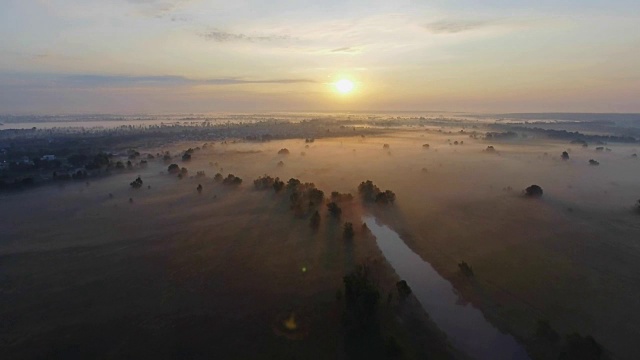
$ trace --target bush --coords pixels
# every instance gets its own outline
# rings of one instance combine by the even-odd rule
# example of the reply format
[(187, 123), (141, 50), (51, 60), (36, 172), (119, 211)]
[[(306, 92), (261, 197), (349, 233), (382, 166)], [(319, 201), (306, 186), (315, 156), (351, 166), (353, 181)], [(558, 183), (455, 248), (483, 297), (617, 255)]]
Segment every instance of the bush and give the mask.
[(599, 162), (593, 159), (591, 159), (588, 161), (589, 165), (594, 166), (598, 166), (599, 164)]
[(218, 182), (222, 182), (223, 180), (223, 175), (220, 173), (216, 173), (214, 176), (214, 181)]
[(138, 176), (134, 181), (130, 183), (130, 186), (135, 189), (138, 189), (142, 187), (143, 183), (143, 182), (140, 176)]
[(290, 153), (290, 152), (287, 148), (283, 148), (278, 151), (279, 156), (280, 155), (289, 155)]
[(543, 195), (543, 191), (541, 187), (537, 185), (531, 185), (524, 190), (525, 196), (530, 197), (540, 197)]
[(465, 262), (464, 261), (458, 264), (459, 268), (464, 275), (468, 277), (472, 277), (474, 275), (472, 267)]
[(569, 159), (569, 155), (567, 151), (563, 151), (561, 155), (562, 160), (567, 160)]
[(171, 174), (178, 174), (180, 171), (180, 167), (176, 164), (175, 163), (168, 166), (168, 173)]

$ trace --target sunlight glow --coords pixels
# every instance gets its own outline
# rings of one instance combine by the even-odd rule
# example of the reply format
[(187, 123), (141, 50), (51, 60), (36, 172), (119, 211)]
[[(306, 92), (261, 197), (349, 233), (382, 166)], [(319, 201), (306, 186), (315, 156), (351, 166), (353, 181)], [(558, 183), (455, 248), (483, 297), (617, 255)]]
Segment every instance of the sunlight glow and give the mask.
[(354, 88), (354, 83), (351, 81), (347, 79), (341, 79), (334, 84), (337, 91), (341, 93), (342, 94), (346, 94), (351, 92)]

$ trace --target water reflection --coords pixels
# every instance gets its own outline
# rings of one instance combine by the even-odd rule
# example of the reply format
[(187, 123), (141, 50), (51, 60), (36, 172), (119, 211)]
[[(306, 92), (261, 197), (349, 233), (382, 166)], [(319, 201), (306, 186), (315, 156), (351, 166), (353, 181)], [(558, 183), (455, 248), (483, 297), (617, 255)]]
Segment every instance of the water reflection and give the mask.
[(489, 359), (493, 360), (506, 359), (529, 359), (525, 350), (511, 335), (502, 333), (484, 318), (483, 314), (477, 309), (462, 300), (456, 293), (452, 285), (438, 274), (429, 263), (424, 261), (408, 247), (394, 231), (388, 227), (377, 223), (373, 216), (364, 216), (363, 220), (377, 239), (377, 244), (387, 260), (395, 270), (399, 277), (406, 280), (425, 310), (442, 331), (446, 333), (451, 342), (455, 347), (476, 359)]

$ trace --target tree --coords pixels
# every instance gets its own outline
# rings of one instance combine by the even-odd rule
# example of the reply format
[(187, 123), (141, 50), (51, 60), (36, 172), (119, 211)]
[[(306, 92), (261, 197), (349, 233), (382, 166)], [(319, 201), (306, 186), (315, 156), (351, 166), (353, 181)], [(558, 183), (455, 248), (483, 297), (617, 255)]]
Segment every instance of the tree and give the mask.
[(396, 198), (395, 193), (394, 193), (390, 190), (386, 190), (383, 192), (381, 192), (376, 195), (376, 203), (383, 204), (393, 204)]
[(278, 193), (283, 190), (284, 186), (285, 188), (285, 183), (278, 178), (277, 177), (274, 181), (273, 186), (274, 191), (277, 193)]
[(115, 168), (116, 166), (116, 170), (117, 169), (121, 170), (125, 168), (124, 163), (123, 163), (120, 161), (119, 160), (116, 164)]
[(345, 315), (344, 317), (347, 325), (353, 325), (354, 330), (364, 332), (375, 329), (378, 325), (377, 312), (380, 295), (380, 291), (371, 278), (368, 267), (364, 266), (358, 266), (354, 271), (343, 278), (345, 292), (344, 293), (346, 305)]
[(537, 185), (532, 185), (528, 187), (524, 190), (524, 192), (525, 196), (530, 197), (540, 197), (543, 195), (543, 191), (541, 187)]
[(337, 218), (341, 216), (342, 210), (335, 202), (331, 202), (327, 204), (328, 210), (333, 216)]
[(310, 227), (314, 229), (318, 229), (320, 224), (321, 218), (319, 212), (316, 210), (313, 214), (310, 219)]
[(408, 284), (405, 280), (401, 280), (396, 283), (396, 288), (398, 292), (399, 296), (400, 299), (403, 300), (407, 298), (412, 292), (412, 291)]
[(178, 174), (180, 172), (180, 168), (176, 163), (169, 165), (167, 170), (169, 174)]
[(253, 181), (254, 185), (254, 187), (258, 190), (265, 190), (273, 187), (275, 180), (275, 179), (267, 175), (265, 175), (259, 177)]
[(473, 271), (472, 267), (465, 262), (464, 261), (458, 264), (459, 268), (464, 275), (468, 277), (473, 277), (474, 274)]
[(295, 190), (301, 183), (301, 181), (297, 179), (293, 178), (290, 178), (287, 183), (286, 188), (287, 186), (287, 190)]
[(565, 360), (596, 360), (601, 359), (603, 351), (602, 347), (598, 344), (592, 336), (582, 336), (578, 333), (573, 333), (566, 336), (566, 342), (567, 344), (566, 351), (561, 354), (561, 359)]
[(279, 156), (280, 155), (289, 155), (290, 153), (290, 152), (287, 148), (283, 148), (278, 151)]
[(349, 193), (340, 193), (336, 191), (335, 191), (331, 193), (331, 197), (332, 201), (337, 202), (345, 202), (353, 200), (353, 195)]
[(230, 174), (221, 182), (225, 185), (239, 186), (242, 182), (242, 179), (238, 177), (233, 175), (234, 174)]
[(343, 235), (345, 239), (353, 239), (353, 238), (355, 234), (354, 232), (353, 225), (351, 222), (346, 222), (343, 227)]
[(562, 160), (567, 160), (569, 159), (569, 155), (567, 151), (563, 151), (561, 156)]
[(183, 162), (187, 162), (191, 160), (191, 154), (189, 153), (185, 153), (184, 155), (183, 153), (182, 160)]
[(492, 153), (496, 151), (494, 147), (492, 146), (488, 146), (485, 151), (488, 152)]
[(222, 182), (223, 180), (223, 175), (220, 173), (216, 173), (213, 178), (215, 182)]
[(183, 178), (187, 176), (188, 176), (188, 169), (184, 167), (182, 167), (179, 172), (178, 177), (182, 179)]
[(593, 159), (591, 159), (588, 161), (589, 165), (594, 166), (598, 166), (599, 164), (599, 162)]
[(143, 182), (140, 176), (138, 176), (134, 181), (130, 183), (130, 186), (135, 189), (138, 189), (142, 187), (143, 183)]
[(197, 191), (200, 195), (202, 192), (203, 188), (201, 184), (198, 184), (197, 189)]

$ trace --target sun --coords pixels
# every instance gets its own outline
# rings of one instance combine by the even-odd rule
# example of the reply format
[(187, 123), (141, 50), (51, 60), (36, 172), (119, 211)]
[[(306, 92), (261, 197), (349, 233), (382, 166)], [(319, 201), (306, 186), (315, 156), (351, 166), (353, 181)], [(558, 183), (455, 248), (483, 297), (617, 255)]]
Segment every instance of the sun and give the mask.
[(337, 91), (342, 94), (347, 94), (353, 91), (354, 87), (354, 83), (351, 81), (347, 79), (342, 79), (338, 81), (334, 84), (334, 85)]

